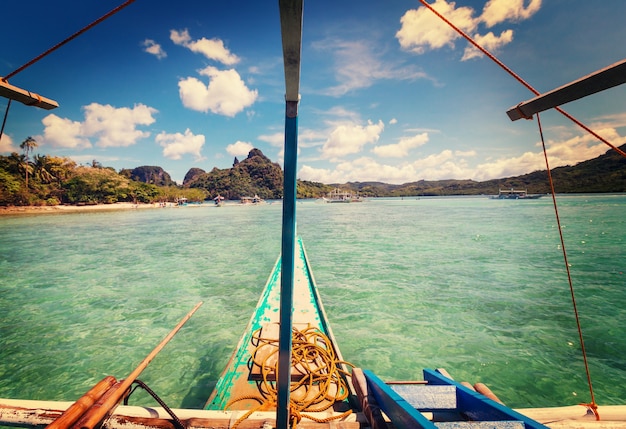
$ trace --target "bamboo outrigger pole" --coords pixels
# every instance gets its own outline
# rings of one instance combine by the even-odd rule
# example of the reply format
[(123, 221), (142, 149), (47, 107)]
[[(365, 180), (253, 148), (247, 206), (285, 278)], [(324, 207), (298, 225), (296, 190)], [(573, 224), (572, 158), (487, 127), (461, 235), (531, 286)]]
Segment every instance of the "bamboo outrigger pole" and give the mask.
[[(77, 409), (72, 411), (70, 416), (63, 417), (68, 413), (63, 414), (56, 420), (46, 427), (46, 429), (64, 429), (68, 428), (79, 429), (92, 429), (100, 426), (102, 422), (120, 402), (132, 384), (140, 374), (190, 318), (203, 303), (199, 302), (158, 345), (153, 350), (135, 369), (125, 380), (116, 383), (106, 391), (99, 393), (99, 399), (94, 403), (90, 404), (89, 409), (71, 406)], [(76, 416), (77, 410), (83, 411), (82, 415)], [(91, 389), (86, 396), (95, 389)]]
[(513, 121), (523, 118), (530, 118), (535, 114), (567, 103), (587, 96), (619, 85), (626, 82), (626, 59), (607, 67), (560, 87), (530, 99), (510, 108), (507, 112), (508, 117)]
[(112, 376), (108, 376), (104, 378), (62, 413), (62, 414), (46, 427), (46, 429), (63, 429), (68, 427), (73, 424), (109, 390), (118, 381)]
[(303, 5), (303, 0), (279, 0), (286, 91), (285, 96), (286, 105), (285, 128), (284, 183), (282, 223), (280, 313), (280, 326), (278, 372), (278, 390), (276, 424), (278, 429), (288, 429), (290, 420), (290, 413), (289, 409), (290, 399), (291, 366), (292, 346), (292, 320), (296, 223), (297, 161), (297, 124), (299, 95)]

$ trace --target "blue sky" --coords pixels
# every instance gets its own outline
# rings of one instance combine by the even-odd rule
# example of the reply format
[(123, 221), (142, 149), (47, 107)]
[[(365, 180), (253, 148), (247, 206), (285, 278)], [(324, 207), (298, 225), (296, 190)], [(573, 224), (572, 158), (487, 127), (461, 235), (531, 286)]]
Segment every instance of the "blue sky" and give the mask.
[[(174, 2), (139, 0), (9, 80), (11, 84), (56, 100), (61, 106), (51, 112), (12, 102), (0, 148), (2, 154), (19, 151), (19, 144), (32, 135), (39, 145), (35, 153), (70, 157), (81, 165), (95, 160), (116, 170), (144, 165), (160, 165), (180, 184), (189, 168), (231, 168), (234, 157), (244, 158), (253, 146), (282, 165), (284, 118), (284, 81), (277, 1), (212, 2), (204, 0), (181, 0)], [(505, 110), (533, 95), (488, 59), (475, 53), (416, 0), (309, 0), (304, 6), (298, 173), (300, 179), (331, 183), (354, 181), (379, 181), (397, 184), (420, 180), (461, 179), (488, 180), (545, 169), (536, 121), (509, 121)], [(626, 57), (626, 3), (622, 0), (583, 1), (575, 0), (439, 0), (430, 2), (538, 90), (548, 91)], [(30, 0), (3, 4), (3, 24), (0, 28), (0, 76), (4, 76), (115, 7), (123, 1)], [(626, 85), (563, 106), (566, 110), (617, 146), (626, 143)], [(573, 164), (600, 155), (609, 149), (554, 112), (545, 112), (541, 118), (552, 167)], [(8, 100), (0, 98), (0, 112), (3, 116)]]

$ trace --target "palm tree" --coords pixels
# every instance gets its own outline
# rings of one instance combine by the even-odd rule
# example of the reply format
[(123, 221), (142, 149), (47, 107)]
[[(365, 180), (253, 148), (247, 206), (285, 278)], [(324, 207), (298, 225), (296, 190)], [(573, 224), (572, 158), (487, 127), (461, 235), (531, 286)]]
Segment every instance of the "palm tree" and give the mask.
[(52, 174), (51, 169), (52, 165), (48, 156), (44, 155), (35, 155), (33, 164), (34, 168), (34, 173), (41, 183), (45, 184), (49, 184), (58, 179)]
[(25, 167), (26, 189), (28, 189), (28, 183), (29, 161), (29, 154), (34, 148), (38, 146), (36, 140), (29, 135), (26, 140), (25, 140), (20, 144), (20, 148), (24, 151), (25, 159), (26, 166)]

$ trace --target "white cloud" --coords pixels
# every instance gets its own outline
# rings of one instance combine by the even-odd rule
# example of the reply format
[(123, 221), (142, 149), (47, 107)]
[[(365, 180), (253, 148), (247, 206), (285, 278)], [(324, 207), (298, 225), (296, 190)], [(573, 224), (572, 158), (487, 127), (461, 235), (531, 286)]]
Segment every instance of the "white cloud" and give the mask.
[(341, 96), (353, 90), (372, 86), (377, 80), (386, 79), (409, 80), (428, 77), (426, 74), (411, 67), (402, 67), (387, 60), (383, 60), (380, 54), (375, 54), (372, 49), (372, 44), (362, 41), (348, 41), (326, 40), (312, 44), (317, 49), (323, 51), (331, 51), (334, 59), (334, 73), (339, 84), (323, 91), (324, 95)]
[[(474, 37), (474, 41), (487, 50), (487, 51), (492, 52), (496, 51), (501, 46), (507, 45), (513, 41), (513, 30), (505, 30), (497, 36), (491, 32), (491, 31), (483, 36), (477, 33)], [(465, 61), (473, 58), (480, 57), (484, 54), (472, 45), (468, 44), (460, 61)]]
[[(307, 163), (303, 163), (298, 174), (299, 179), (328, 183), (344, 183), (350, 181), (377, 181), (395, 184), (400, 184), (422, 180), (470, 179), (480, 181), (521, 175), (546, 169), (545, 160), (540, 144), (536, 144), (538, 149), (507, 158), (492, 159), (478, 164), (473, 162), (478, 155), (476, 151), (453, 151), (448, 149), (411, 161), (402, 160), (395, 163), (381, 161), (371, 157), (364, 157), (351, 161), (342, 161), (330, 168), (317, 168)], [(586, 160), (595, 158), (607, 152), (610, 148), (590, 135), (579, 135), (562, 140), (545, 142), (551, 169), (562, 166), (573, 165)], [(626, 144), (626, 137), (620, 135), (615, 128), (595, 126), (596, 132), (616, 146)], [(608, 124), (623, 124), (626, 119), (622, 114), (602, 119)]]
[(13, 146), (13, 142), (11, 137), (5, 133), (3, 133), (2, 137), (0, 140), (0, 153), (7, 153), (18, 152), (17, 148)]
[[(513, 31), (509, 29), (503, 30), (498, 37), (492, 32), (483, 35), (479, 30), (479, 25), (484, 24), (489, 28), (506, 21), (521, 21), (529, 18), (541, 8), (541, 0), (531, 0), (527, 7), (524, 7), (525, 0), (491, 0), (485, 5), (482, 15), (474, 18), (475, 12), (471, 7), (462, 7), (456, 8), (456, 3), (443, 0), (437, 0), (430, 6), (465, 33), (470, 35), (477, 43), (492, 52), (509, 43), (513, 40)], [(418, 54), (422, 54), (429, 50), (435, 50), (447, 46), (453, 49), (455, 40), (461, 37), (454, 29), (425, 7), (408, 10), (401, 19), (401, 27), (396, 36), (402, 48)], [(482, 55), (472, 45), (468, 45), (461, 60), (467, 60)]]
[(134, 145), (140, 139), (149, 137), (150, 133), (136, 128), (140, 125), (149, 125), (155, 122), (153, 115), (157, 110), (139, 103), (132, 108), (116, 108), (110, 105), (102, 105), (95, 102), (83, 107), (85, 120), (81, 122), (59, 117), (53, 114), (47, 115), (42, 121), (44, 127), (43, 143), (54, 147), (80, 149), (92, 147), (92, 140), (95, 140), (95, 145), (101, 147), (124, 147)]
[(181, 31), (171, 30), (170, 33), (170, 38), (175, 44), (183, 46), (189, 49), (193, 52), (202, 54), (208, 59), (217, 61), (225, 65), (232, 65), (237, 64), (240, 60), (238, 56), (230, 52), (228, 48), (226, 48), (222, 40), (216, 38), (210, 39), (203, 38), (193, 41), (192, 40), (187, 29)]
[(399, 158), (406, 157), (411, 149), (421, 146), (428, 142), (429, 138), (427, 133), (423, 133), (410, 137), (402, 138), (398, 143), (394, 144), (376, 146), (372, 150), (372, 152), (381, 157), (394, 157)]
[(542, 0), (530, 0), (528, 6), (524, 7), (525, 0), (489, 0), (483, 8), (483, 12), (480, 18), (488, 27), (491, 27), (505, 21), (521, 21), (529, 18), (537, 12), (541, 6)]
[(360, 152), (365, 144), (374, 143), (378, 140), (384, 128), (383, 122), (379, 120), (379, 122), (375, 124), (369, 120), (366, 126), (351, 123), (338, 125), (330, 134), (322, 148), (322, 157), (331, 159), (350, 154), (354, 154)]
[(139, 125), (149, 125), (156, 122), (152, 115), (158, 111), (143, 104), (137, 104), (131, 109), (126, 107), (116, 108), (110, 105), (103, 105), (96, 103), (92, 103), (84, 107), (85, 113), (85, 120), (82, 125), (81, 129), (84, 135), (97, 137), (96, 146), (105, 147), (124, 147), (133, 145), (140, 139), (149, 137), (151, 133), (135, 128)]
[(390, 125), (397, 124), (397, 122), (398, 122), (396, 118), (392, 118), (389, 122)]
[(254, 147), (251, 143), (247, 142), (238, 141), (233, 144), (227, 145), (226, 150), (230, 155), (239, 157), (240, 156), (247, 156)]
[[(509, 29), (504, 31), (498, 36), (494, 35), (492, 31), (484, 35), (475, 35), (473, 38), (478, 45), (481, 46), (490, 52), (497, 51), (498, 48), (507, 44), (513, 40), (513, 31)], [(468, 44), (460, 61), (470, 60), (469, 59), (482, 56), (482, 52), (473, 46)]]
[(89, 139), (85, 137), (82, 131), (82, 126), (81, 122), (75, 121), (65, 118), (61, 118), (54, 114), (50, 114), (43, 118), (42, 122), (44, 126), (43, 144), (48, 144), (54, 147), (64, 148), (79, 149), (91, 148), (92, 144)]
[(344, 183), (350, 181), (378, 181), (398, 184), (408, 182), (407, 178), (415, 176), (415, 171), (410, 165), (396, 166), (382, 164), (371, 158), (365, 156), (354, 161), (340, 163), (333, 169), (320, 169), (312, 167), (308, 165), (303, 165), (298, 173), (298, 179), (327, 183)]
[(147, 39), (142, 42), (142, 46), (144, 46), (144, 51), (155, 56), (159, 59), (163, 59), (163, 58), (167, 57), (167, 53), (163, 49), (160, 44), (156, 43), (153, 39)]
[(184, 154), (189, 154), (193, 155), (196, 161), (202, 159), (201, 150), (205, 142), (205, 135), (195, 135), (187, 128), (184, 134), (178, 133), (170, 134), (163, 132), (159, 133), (155, 138), (156, 143), (163, 147), (163, 155), (167, 158), (177, 160), (181, 159)]
[(221, 71), (214, 67), (210, 66), (200, 71), (200, 75), (209, 76), (208, 86), (195, 77), (188, 77), (179, 81), (179, 92), (181, 100), (184, 106), (193, 110), (205, 112), (210, 111), (214, 113), (232, 117), (254, 103), (258, 96), (258, 91), (248, 89), (238, 72), (233, 69)]
[[(546, 141), (546, 149), (551, 169), (562, 166), (573, 165), (583, 161), (597, 157), (605, 153), (609, 148), (606, 144), (600, 143), (591, 135), (573, 137), (563, 141)], [(480, 181), (503, 177), (515, 176), (546, 169), (545, 158), (541, 149), (535, 152), (526, 152), (516, 157), (499, 159), (480, 164), (476, 169), (473, 178)], [(626, 143), (626, 137), (620, 136), (613, 127), (606, 129), (595, 129), (596, 132), (616, 146)]]
[(258, 138), (261, 142), (262, 141), (266, 142), (273, 146), (280, 147), (284, 146), (285, 137), (284, 132), (278, 132), (271, 134), (259, 135)]
[(402, 162), (398, 164), (387, 164), (370, 157), (362, 157), (353, 161), (341, 162), (332, 169), (319, 169), (304, 164), (298, 174), (299, 179), (329, 183), (344, 183), (350, 181), (378, 181), (393, 184), (400, 184), (422, 180), (440, 180), (458, 177), (465, 178), (471, 177), (471, 171), (467, 166), (467, 161), (449, 150), (445, 150), (440, 153), (410, 162)]
[[(409, 10), (401, 17), (401, 29), (395, 34), (401, 47), (406, 50), (421, 54), (429, 50), (439, 49), (445, 46), (453, 47), (453, 41), (461, 36), (454, 30), (428, 9), (424, 7)], [(466, 33), (474, 32), (478, 23), (474, 16), (474, 10), (469, 7), (463, 7), (455, 8), (455, 3), (444, 0), (437, 0), (430, 6)]]

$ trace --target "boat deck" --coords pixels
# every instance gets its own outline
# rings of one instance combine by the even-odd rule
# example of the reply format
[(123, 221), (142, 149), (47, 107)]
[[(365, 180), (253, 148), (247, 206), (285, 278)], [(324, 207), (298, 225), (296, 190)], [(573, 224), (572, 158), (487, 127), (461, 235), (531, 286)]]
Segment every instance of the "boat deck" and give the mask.
[[(205, 406), (209, 410), (249, 410), (260, 407), (263, 402), (263, 411), (275, 409), (267, 384), (276, 384), (275, 365), (278, 358), (278, 345), (280, 296), (281, 258), (276, 263), (246, 330), (219, 381)], [(320, 344), (328, 350), (343, 371), (342, 360), (327, 322), (323, 308), (316, 289), (302, 242), (298, 239), (296, 243), (294, 278), (293, 309), (294, 344), (293, 361), (297, 358), (296, 338), (304, 338), (305, 344)], [(292, 365), (291, 382), (298, 382), (319, 368), (325, 369), (325, 362), (316, 361)], [(344, 411), (350, 408), (347, 403), (328, 408), (328, 415), (334, 415), (336, 411)], [(312, 388), (308, 386), (306, 395), (310, 395)], [(298, 399), (299, 394), (294, 392), (293, 396)], [(325, 408), (320, 405), (315, 408)]]

